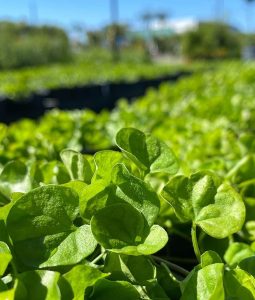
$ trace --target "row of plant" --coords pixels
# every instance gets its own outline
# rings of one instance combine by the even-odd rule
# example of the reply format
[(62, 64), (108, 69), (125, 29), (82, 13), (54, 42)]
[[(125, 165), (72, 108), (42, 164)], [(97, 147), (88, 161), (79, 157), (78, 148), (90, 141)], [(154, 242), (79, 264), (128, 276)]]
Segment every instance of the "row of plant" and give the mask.
[[(189, 299), (238, 299), (243, 300), (255, 298), (254, 248), (251, 222), (253, 209), (249, 205), (233, 187), (234, 176), (226, 180), (209, 171), (202, 171), (186, 176), (178, 172), (179, 164), (173, 152), (165, 143), (150, 135), (133, 128), (123, 128), (116, 134), (116, 143), (121, 152), (108, 150), (98, 152), (93, 156), (85, 155), (69, 149), (63, 150), (60, 154), (62, 162), (49, 162), (43, 165), (33, 162), (26, 165), (19, 161), (12, 161), (6, 164), (0, 175), (1, 204), (0, 213), (1, 226), (0, 243), (1, 268), (0, 299), (47, 299)], [(194, 269), (190, 272), (172, 261), (168, 255), (163, 255), (176, 247), (171, 238), (173, 233), (177, 233), (193, 245), (195, 256)], [(240, 193), (245, 187), (239, 187)], [(156, 254), (163, 248), (164, 252)]]
[(38, 122), (23, 120), (8, 126), (2, 125), (0, 132), (0, 160), (1, 164), (0, 183), (0, 233), (2, 262), (0, 289), (3, 299), (45, 299), (204, 299), (255, 299), (255, 247), (255, 188), (254, 125), (255, 66), (232, 63), (204, 74), (198, 74), (180, 81), (176, 85), (163, 84), (159, 91), (153, 90), (133, 104), (122, 101), (113, 112), (103, 112), (97, 115), (89, 111), (63, 112), (53, 111)]
[[(157, 65), (152, 63), (142, 62), (140, 63), (124, 61), (115, 63), (108, 60), (102, 61), (93, 60), (91, 61), (87, 59), (83, 61), (79, 59), (75, 62), (67, 64), (54, 65), (42, 67), (34, 67), (18, 70), (4, 71), (0, 72), (0, 96), (16, 100), (29, 97), (34, 93), (43, 93), (48, 90), (60, 88), (83, 86), (89, 84), (102, 84), (110, 82), (114, 82), (125, 81), (130, 82), (142, 79), (150, 79), (155, 78), (173, 73), (181, 69), (186, 69), (189, 67), (181, 66)], [(84, 99), (88, 101), (90, 99)]]
[(197, 74), (173, 84), (163, 84), (159, 90), (151, 90), (143, 97), (130, 105), (123, 99), (114, 111), (97, 114), (88, 110), (70, 112), (52, 111), (45, 115), (40, 121), (23, 120), (9, 126), (1, 125), (0, 136), (1, 143), (0, 152), (0, 165), (11, 159), (23, 157), (37, 157), (37, 159), (59, 159), (59, 152), (64, 148), (70, 148), (88, 153), (99, 150), (114, 147), (114, 137), (118, 129), (131, 126), (147, 132), (151, 132), (172, 147), (182, 161), (182, 168), (193, 171), (199, 168), (207, 168), (215, 170), (221, 175), (226, 175), (239, 160), (253, 151), (254, 147), (254, 102), (255, 88), (252, 84), (255, 74), (255, 66), (250, 64), (231, 63), (233, 64), (224, 64), (216, 70)]

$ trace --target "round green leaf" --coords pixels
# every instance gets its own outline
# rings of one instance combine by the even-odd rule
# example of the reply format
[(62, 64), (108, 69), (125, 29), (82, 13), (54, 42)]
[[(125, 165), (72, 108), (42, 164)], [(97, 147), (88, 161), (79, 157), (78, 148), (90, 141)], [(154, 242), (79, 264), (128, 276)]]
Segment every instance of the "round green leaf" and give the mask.
[[(18, 284), (17, 294), (19, 295), (18, 299), (23, 300), (35, 300), (33, 299), (42, 300), (49, 300), (53, 299), (56, 300), (60, 300), (61, 296), (59, 288), (57, 283), (60, 275), (59, 273), (51, 271), (44, 271), (40, 270), (38, 271), (34, 271), (24, 272), (18, 276), (19, 280), (19, 284), (23, 286), (21, 288)], [(19, 288), (22, 289), (22, 293), (19, 293)]]
[(225, 271), (224, 278), (225, 295), (226, 299), (234, 299), (247, 300), (251, 300), (255, 299), (255, 281), (254, 277), (248, 274), (248, 273), (241, 269), (236, 268), (236, 269), (228, 271)]
[(109, 150), (103, 150), (105, 151), (100, 151), (95, 154), (94, 157), (95, 164), (96, 166), (96, 170), (93, 176), (93, 181), (101, 179), (103, 179), (108, 182), (111, 180), (111, 171), (115, 165), (122, 162), (123, 160), (123, 156), (120, 152)]
[(16, 192), (28, 192), (33, 188), (38, 186), (40, 184), (36, 180), (37, 174), (38, 176), (36, 167), (34, 163), (30, 164), (28, 167), (23, 163), (19, 161), (11, 161), (5, 165), (0, 175), (0, 191), (5, 197), (10, 197), (11, 193)]
[(7, 228), (13, 244), (16, 255), (21, 262), (26, 265), (38, 266), (47, 260), (59, 246), (67, 237), (70, 234), (76, 230), (76, 227), (72, 224), (79, 212), (79, 202), (78, 195), (71, 189), (66, 187), (50, 185), (35, 189), (18, 199), (11, 208), (7, 220)]
[(12, 256), (9, 248), (7, 244), (1, 241), (0, 242), (0, 278), (3, 274), (4, 275), (6, 269), (8, 265), (12, 259)]
[(117, 187), (115, 192), (115, 196), (117, 200), (121, 200), (127, 202), (142, 213), (148, 222), (149, 226), (153, 225), (157, 217), (159, 212), (160, 202), (157, 193), (147, 184), (143, 181), (136, 177), (130, 174), (126, 167), (122, 164), (117, 164), (112, 171), (112, 181)]
[(185, 280), (181, 282), (182, 294), (181, 300), (211, 300), (215, 299), (220, 300), (225, 300), (224, 291), (223, 281), (224, 269), (224, 263), (217, 263), (208, 265), (201, 269), (196, 268), (192, 270)]
[(86, 300), (108, 300), (112, 299), (131, 300), (139, 300), (141, 299), (139, 294), (135, 287), (129, 283), (124, 281), (110, 281), (106, 279), (99, 279), (95, 284), (91, 292), (86, 292), (85, 299)]
[(214, 203), (207, 206), (201, 209), (198, 215), (196, 216), (195, 223), (199, 226), (208, 234), (216, 238), (224, 238), (242, 229), (242, 227), (245, 220), (245, 206), (240, 195), (230, 186), (226, 184), (222, 184), (218, 189), (214, 199)]
[(61, 151), (60, 155), (63, 162), (72, 180), (79, 180), (83, 181), (87, 183), (90, 183), (92, 176), (92, 171), (89, 163), (85, 157), (85, 156), (80, 153), (70, 149), (66, 149)]
[(254, 277), (255, 277), (255, 253), (254, 256), (248, 257), (244, 259), (238, 264), (239, 268), (240, 268), (248, 273)]
[(255, 252), (253, 248), (249, 245), (248, 244), (235, 242), (235, 243), (230, 244), (230, 245), (226, 252), (224, 256), (224, 258), (228, 265), (233, 266), (235, 266), (244, 259), (255, 255)]
[(104, 272), (109, 272), (111, 280), (123, 280), (131, 282), (135, 284), (136, 283), (142, 284), (150, 280), (155, 278), (156, 274), (156, 270), (150, 259), (148, 257), (142, 256), (121, 255), (113, 252), (109, 252), (106, 257), (104, 267)]
[(222, 263), (222, 261), (220, 257), (216, 252), (212, 251), (208, 251), (204, 252), (201, 256), (201, 267), (204, 268), (205, 266), (217, 263)]
[(144, 241), (144, 242), (138, 245), (137, 248), (138, 253), (145, 255), (149, 255), (157, 252), (165, 246), (168, 241), (168, 235), (166, 231), (161, 227), (158, 225), (153, 225), (150, 230), (150, 232), (149, 234)]
[(74, 267), (70, 270), (70, 271), (65, 274), (64, 273), (63, 279), (65, 279), (60, 281), (60, 287), (62, 299), (69, 300), (83, 300), (84, 298), (85, 291), (87, 287), (92, 286), (100, 279), (108, 276), (108, 274), (100, 272), (98, 269), (85, 265), (78, 265)]
[(104, 208), (97, 212), (93, 217), (91, 221), (91, 226), (93, 234), (98, 242), (106, 249), (120, 249), (127, 246), (136, 246), (144, 240), (148, 234), (149, 229), (144, 218), (141, 213), (134, 208), (130, 204), (122, 203), (111, 205)]
[(174, 176), (164, 188), (162, 192), (163, 198), (169, 202), (174, 209), (177, 216), (182, 222), (186, 222), (191, 221), (202, 228), (210, 236), (217, 238), (224, 238), (240, 230), (241, 229), (245, 219), (245, 206), (240, 195), (230, 186), (224, 183), (220, 185), (220, 180), (214, 174), (207, 172), (200, 172), (193, 174), (190, 178), (183, 176)]
[(165, 143), (150, 135), (133, 128), (123, 128), (117, 133), (116, 138), (116, 142), (118, 146), (138, 167), (146, 173), (154, 173), (161, 172), (171, 174), (175, 174), (178, 170), (178, 163), (176, 157), (172, 151)]
[(50, 267), (57, 266), (71, 265), (75, 264), (79, 262), (86, 257), (93, 253), (97, 245), (97, 243), (92, 233), (89, 225), (83, 225), (73, 232), (68, 235), (55, 250), (54, 254), (49, 257), (45, 262), (40, 265), (40, 268)]

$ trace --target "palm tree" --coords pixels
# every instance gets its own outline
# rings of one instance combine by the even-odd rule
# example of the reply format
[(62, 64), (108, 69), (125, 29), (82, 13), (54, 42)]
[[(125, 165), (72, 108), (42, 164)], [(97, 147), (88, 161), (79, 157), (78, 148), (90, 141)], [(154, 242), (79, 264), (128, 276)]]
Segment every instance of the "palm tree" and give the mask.
[(148, 12), (144, 13), (141, 17), (141, 18), (145, 25), (145, 28), (148, 30), (149, 27), (151, 22), (152, 21), (154, 17), (153, 14), (152, 14)]
[(168, 14), (164, 12), (158, 12), (160, 13), (156, 13), (155, 16), (157, 19), (163, 23), (167, 20), (168, 16)]

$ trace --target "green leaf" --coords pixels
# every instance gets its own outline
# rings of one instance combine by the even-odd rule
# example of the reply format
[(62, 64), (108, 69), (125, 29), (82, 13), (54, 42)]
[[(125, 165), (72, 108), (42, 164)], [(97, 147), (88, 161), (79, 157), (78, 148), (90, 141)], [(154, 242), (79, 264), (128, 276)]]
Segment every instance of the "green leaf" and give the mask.
[(94, 159), (96, 167), (95, 173), (94, 173), (92, 181), (103, 179), (107, 182), (111, 182), (111, 171), (115, 165), (122, 162), (123, 160), (123, 156), (120, 152), (108, 150), (103, 150), (105, 151), (101, 151), (97, 152), (94, 156)]
[(238, 264), (239, 268), (240, 268), (248, 273), (254, 277), (255, 277), (255, 253), (254, 256), (251, 256), (244, 259)]
[(122, 164), (116, 164), (111, 173), (111, 182), (108, 182), (102, 179), (97, 180), (84, 189), (81, 195), (81, 204), (80, 202), (81, 215), (87, 219), (89, 219), (99, 210), (107, 206), (122, 202), (131, 204), (131, 205), (142, 213), (150, 226), (154, 223), (158, 215), (160, 203), (156, 192), (147, 184), (145, 182), (130, 174), (126, 167)]
[(3, 193), (0, 191), (0, 207), (5, 205), (9, 203), (10, 201), (9, 197), (8, 197)]
[(85, 188), (83, 192), (80, 195), (80, 210), (81, 216), (85, 218), (86, 219), (90, 220), (95, 213), (106, 206), (110, 203), (114, 202), (115, 197), (114, 195), (115, 191), (115, 187), (108, 185), (107, 181), (102, 180), (98, 180), (94, 182), (93, 182)]
[(150, 280), (156, 278), (156, 269), (149, 258), (144, 256), (139, 256), (121, 255), (111, 252), (109, 252), (106, 257), (104, 267), (104, 272), (110, 272), (110, 279), (115, 281), (120, 280), (128, 281), (134, 284), (144, 285)]
[(231, 266), (235, 266), (236, 265), (244, 259), (252, 256), (255, 255), (255, 252), (250, 245), (244, 243), (240, 243), (234, 242), (236, 243), (232, 243), (227, 250), (224, 256), (225, 261)]
[(17, 202), (15, 201), (17, 200), (26, 193), (18, 192), (13, 192), (11, 195), (11, 199), (13, 202)]
[(120, 253), (130, 255), (149, 255), (155, 253), (165, 246), (168, 240), (168, 236), (164, 229), (157, 225), (153, 225), (149, 231), (148, 225), (142, 215), (134, 208), (128, 204), (121, 203), (119, 204), (111, 205), (106, 207), (93, 216), (91, 223), (93, 233), (98, 242), (105, 248), (117, 253)]
[(43, 164), (40, 169), (42, 173), (43, 177), (43, 182), (46, 184), (62, 184), (68, 182), (70, 179), (70, 177), (63, 163), (62, 163), (58, 161), (51, 161)]
[(141, 299), (156, 299), (165, 300), (169, 300), (169, 298), (162, 287), (159, 284), (156, 279), (150, 279), (152, 280), (148, 281), (144, 287), (139, 289), (140, 293)]
[(11, 261), (12, 260), (12, 256), (9, 248), (7, 244), (3, 242), (0, 241), (0, 277), (4, 274), (8, 265)]
[(228, 271), (225, 271), (224, 278), (225, 295), (226, 299), (247, 300), (251, 300), (255, 299), (255, 278), (244, 271), (240, 269), (236, 268), (236, 269)]
[(80, 153), (70, 149), (66, 149), (61, 151), (60, 155), (63, 162), (66, 167), (69, 174), (72, 180), (80, 180), (85, 182), (86, 183), (90, 183), (92, 178), (92, 171), (89, 163), (85, 157), (85, 156)]
[(149, 255), (157, 252), (165, 246), (168, 241), (168, 235), (166, 231), (161, 227), (158, 225), (154, 225), (150, 228), (150, 232), (149, 234), (142, 243), (137, 246), (137, 252), (142, 254), (145, 255)]
[(0, 175), (0, 191), (4, 196), (9, 198), (13, 192), (28, 192), (33, 188), (38, 186), (40, 184), (36, 181), (37, 175), (38, 177), (37, 170), (35, 164), (31, 164), (27, 167), (26, 165), (19, 161), (11, 161), (5, 165)]
[[(73, 223), (79, 212), (79, 208), (78, 195), (71, 189), (66, 187), (50, 185), (37, 188), (18, 199), (11, 209), (7, 218), (7, 228), (10, 236), (13, 242), (14, 250), (19, 260), (24, 264), (29, 266), (38, 267), (44, 262), (52, 256), (62, 242), (71, 234), (77, 230)], [(68, 239), (75, 240), (76, 233)], [(83, 233), (77, 232), (78, 235)]]
[(194, 174), (189, 178), (182, 176), (174, 176), (164, 188), (162, 192), (163, 198), (169, 202), (174, 209), (178, 218), (183, 222), (191, 221), (195, 224), (199, 226), (209, 235), (216, 238), (224, 238), (240, 230), (241, 229), (245, 219), (245, 207), (241, 197), (233, 188), (225, 183), (219, 185), (219, 178), (208, 172), (199, 172)]
[(167, 200), (171, 205), (174, 209), (177, 216), (182, 222), (186, 222), (194, 220), (199, 213), (202, 208), (212, 203), (217, 192), (218, 182), (217, 178), (208, 172), (197, 172), (199, 173), (192, 174), (189, 178), (182, 175), (178, 175), (172, 178), (169, 182), (164, 188), (162, 192), (163, 198)]
[(66, 183), (65, 183), (61, 186), (64, 186), (70, 188), (74, 191), (76, 192), (79, 197), (79, 204), (81, 205), (82, 200), (83, 198), (82, 196), (84, 192), (88, 186), (86, 183), (78, 180), (73, 180), (75, 181), (70, 181)]
[(201, 267), (203, 268), (209, 265), (217, 263), (222, 263), (222, 261), (220, 257), (216, 252), (212, 251), (207, 251), (201, 255)]
[[(246, 218), (246, 221), (244, 227), (244, 232), (247, 233), (247, 238), (248, 236), (249, 240), (254, 241), (255, 239), (255, 221), (251, 220), (253, 221), (247, 221), (247, 220), (248, 215)], [(249, 211), (249, 207), (246, 207), (247, 216), (249, 213), (250, 215), (251, 211)]]
[(3, 279), (0, 279), (0, 294), (1, 296), (1, 292), (9, 290), (8, 289), (8, 288), (6, 284), (1, 280)]
[(206, 233), (216, 238), (224, 238), (234, 233), (239, 231), (242, 227), (245, 220), (245, 206), (240, 195), (230, 186), (226, 184), (222, 184), (218, 189), (215, 198), (215, 203), (203, 208), (200, 212), (196, 219), (196, 224), (202, 228)]
[(173, 274), (168, 271), (164, 266), (160, 265), (161, 266), (157, 266), (157, 280), (160, 285), (164, 290), (168, 297), (172, 300), (179, 300), (181, 296), (180, 282), (173, 276)]
[(123, 281), (117, 281), (113, 282), (105, 279), (99, 279), (95, 284), (92, 290), (87, 292), (86, 290), (86, 293), (85, 300), (108, 300), (112, 299), (131, 300), (139, 300), (141, 299), (139, 294), (135, 287), (130, 284), (130, 283)]
[(40, 265), (40, 268), (50, 267), (57, 266), (71, 265), (75, 264), (79, 262), (86, 257), (93, 253), (97, 245), (97, 243), (92, 233), (89, 225), (83, 225), (73, 232), (69, 234), (55, 250), (53, 255), (49, 257), (49, 259)]
[[(60, 275), (59, 273), (51, 271), (45, 271), (39, 270), (41, 271), (33, 271), (25, 272), (19, 275), (19, 283), (17, 293), (19, 295), (18, 300), (35, 300), (33, 299), (40, 300), (56, 300), (61, 299), (60, 291), (57, 283)], [(22, 289), (20, 293), (19, 294), (19, 289)]]
[(236, 184), (240, 184), (241, 183), (249, 180), (254, 178), (255, 176), (255, 156), (253, 155), (247, 155), (238, 162), (229, 172), (227, 176), (227, 178), (231, 179), (232, 182)]
[(117, 145), (138, 167), (146, 173), (144, 174), (161, 172), (173, 175), (178, 171), (178, 165), (176, 157), (172, 151), (165, 143), (150, 135), (133, 128), (123, 128), (117, 133), (116, 137), (116, 141)]
[(117, 187), (115, 194), (117, 198), (123, 200), (127, 202), (142, 213), (146, 219), (150, 227), (154, 223), (158, 215), (159, 211), (160, 204), (159, 199), (156, 192), (147, 184), (145, 182), (130, 174), (127, 169), (123, 164), (117, 164), (112, 171), (112, 181)]
[(96, 239), (104, 248), (109, 249), (120, 249), (126, 246), (130, 246), (137, 245), (143, 241), (148, 234), (149, 229), (142, 214), (130, 205), (125, 203), (118, 203), (120, 204), (111, 205), (104, 208), (97, 212), (92, 218), (91, 223), (92, 232)]
[(15, 283), (14, 287), (8, 290), (4, 291), (1, 291), (0, 289), (0, 299), (7, 300), (14, 300), (14, 299), (16, 300), (16, 292), (17, 284)]
[(84, 265), (78, 265), (74, 267), (68, 272), (63, 276), (64, 281), (61, 281), (60, 285), (61, 295), (62, 299), (69, 300), (83, 300), (84, 298), (85, 291), (87, 287), (92, 286), (100, 279), (108, 276), (108, 274), (100, 272), (100, 271), (92, 267)]
[(182, 295), (181, 300), (215, 300), (213, 299), (221, 300), (225, 300), (224, 294), (223, 279), (224, 268), (224, 264), (220, 263), (208, 265), (203, 268), (199, 270), (194, 269), (188, 276), (182, 284)]

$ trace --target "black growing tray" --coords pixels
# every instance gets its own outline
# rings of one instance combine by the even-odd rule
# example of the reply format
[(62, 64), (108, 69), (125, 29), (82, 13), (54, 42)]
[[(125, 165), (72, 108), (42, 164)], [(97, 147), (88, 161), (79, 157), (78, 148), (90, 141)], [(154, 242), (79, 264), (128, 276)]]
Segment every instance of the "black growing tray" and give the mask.
[(124, 98), (130, 101), (145, 94), (146, 90), (150, 87), (156, 88), (163, 82), (172, 82), (176, 81), (181, 77), (192, 74), (186, 70), (154, 79), (145, 79), (134, 82), (123, 82), (85, 85), (77, 87), (52, 89), (43, 93), (36, 93), (25, 99), (19, 101), (6, 98), (0, 100), (0, 122), (7, 123), (7, 124), (18, 120), (22, 118), (26, 118), (37, 119), (50, 109), (57, 108), (65, 110), (82, 109), (87, 108), (97, 112), (99, 112), (104, 109), (110, 110), (114, 108), (117, 102), (120, 98)]

